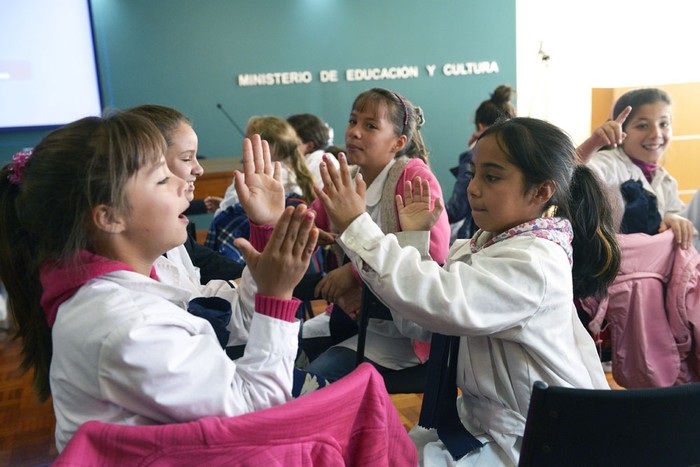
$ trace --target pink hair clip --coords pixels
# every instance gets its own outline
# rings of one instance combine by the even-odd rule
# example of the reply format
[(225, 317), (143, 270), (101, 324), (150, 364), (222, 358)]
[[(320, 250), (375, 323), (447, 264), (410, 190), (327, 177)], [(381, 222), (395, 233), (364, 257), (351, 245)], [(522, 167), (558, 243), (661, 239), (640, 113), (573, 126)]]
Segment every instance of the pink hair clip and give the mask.
[(15, 185), (20, 186), (23, 180), (24, 176), (24, 169), (28, 160), (32, 153), (32, 149), (27, 149), (16, 153), (12, 158), (9, 168), (10, 173), (7, 178), (11, 183)]

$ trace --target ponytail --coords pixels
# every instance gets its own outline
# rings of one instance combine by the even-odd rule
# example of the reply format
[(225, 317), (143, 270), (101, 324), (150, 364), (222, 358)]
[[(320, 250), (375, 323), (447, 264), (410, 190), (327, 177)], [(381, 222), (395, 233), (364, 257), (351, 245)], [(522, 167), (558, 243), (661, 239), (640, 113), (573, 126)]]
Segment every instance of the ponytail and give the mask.
[(574, 297), (581, 298), (591, 296), (605, 296), (608, 288), (615, 278), (619, 270), (621, 258), (621, 253), (615, 236), (614, 219), (614, 210), (604, 189), (592, 171), (584, 165), (578, 165), (574, 171), (571, 182), (567, 216), (571, 222), (574, 232), (573, 245), (573, 275)]
[(403, 150), (396, 154), (399, 156), (404, 155), (410, 158), (418, 158), (427, 164), (429, 164), (429, 152), (424, 142), (420, 129), (424, 122), (424, 118), (422, 114), (422, 109), (415, 107), (412, 112), (416, 115), (417, 123), (414, 130), (410, 132), (410, 138)]
[(51, 334), (40, 303), (42, 288), (39, 282), (38, 263), (33, 246), (35, 242), (30, 233), (21, 227), (15, 206), (20, 190), (18, 185), (9, 181), (10, 171), (10, 164), (0, 170), (0, 249), (0, 279), (4, 284), (8, 292), (8, 308), (11, 318), (16, 326), (14, 338), (21, 340), (22, 350), (22, 358), (21, 367), (24, 372), (34, 368), (33, 385), (40, 401), (44, 401), (50, 396), (49, 377), (49, 369), (52, 352)]
[(482, 102), (477, 108), (475, 112), (474, 121), (475, 125), (482, 125), (486, 127), (490, 126), (500, 120), (516, 117), (516, 113), (515, 109), (511, 103), (512, 96), (514, 92), (513, 88), (508, 85), (499, 85), (490, 96), (490, 98)]
[(302, 195), (305, 201), (310, 205), (315, 200), (316, 196), (314, 190), (314, 179), (306, 163), (304, 154), (303, 156), (299, 149), (295, 149), (289, 157), (292, 168), (295, 174), (297, 183), (302, 190)]

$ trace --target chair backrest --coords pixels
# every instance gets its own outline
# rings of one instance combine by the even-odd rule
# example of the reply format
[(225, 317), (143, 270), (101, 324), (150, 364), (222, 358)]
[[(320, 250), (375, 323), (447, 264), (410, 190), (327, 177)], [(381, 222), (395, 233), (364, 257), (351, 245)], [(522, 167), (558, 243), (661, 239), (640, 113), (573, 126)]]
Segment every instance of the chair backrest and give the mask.
[(700, 383), (662, 388), (619, 390), (599, 390), (550, 387), (538, 380), (534, 385), (524, 435), (519, 466), (653, 466), (684, 466), (700, 464)]
[[(384, 380), (387, 391), (391, 394), (418, 393), (424, 392), (425, 384), (427, 377), (427, 363), (423, 363), (415, 366), (400, 370), (384, 370), (380, 372)], [(366, 342), (367, 328), (370, 318), (389, 320), (393, 320), (390, 310), (373, 294), (364, 283), (362, 286), (362, 296), (361, 311), (358, 321), (357, 362), (357, 366), (363, 361)]]

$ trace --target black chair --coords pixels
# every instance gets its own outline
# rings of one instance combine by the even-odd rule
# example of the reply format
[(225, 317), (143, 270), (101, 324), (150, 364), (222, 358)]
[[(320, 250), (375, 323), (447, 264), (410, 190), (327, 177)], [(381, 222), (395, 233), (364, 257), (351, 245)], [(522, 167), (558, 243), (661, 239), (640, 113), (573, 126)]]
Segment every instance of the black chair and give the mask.
[(534, 385), (524, 435), (519, 466), (687, 466), (700, 464), (700, 383), (660, 388), (620, 390), (597, 390), (550, 387), (538, 380)]
[[(423, 363), (415, 366), (400, 370), (392, 370), (384, 369), (379, 371), (383, 378), (388, 392), (392, 394), (417, 393), (423, 393), (425, 386), (427, 375), (427, 363)], [(366, 343), (366, 337), (367, 327), (371, 318), (389, 320), (393, 320), (390, 310), (373, 294), (364, 283), (362, 286), (362, 297), (361, 310), (358, 321), (357, 359), (356, 364), (358, 365), (364, 361), (364, 351)]]

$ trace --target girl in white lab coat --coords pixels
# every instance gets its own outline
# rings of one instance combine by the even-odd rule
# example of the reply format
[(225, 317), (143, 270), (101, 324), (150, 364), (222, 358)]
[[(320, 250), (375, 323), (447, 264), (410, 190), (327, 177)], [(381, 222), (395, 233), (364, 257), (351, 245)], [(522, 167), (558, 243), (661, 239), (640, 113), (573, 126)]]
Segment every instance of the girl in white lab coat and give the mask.
[(172, 175), (165, 161), (166, 142), (158, 129), (146, 118), (121, 112), (104, 118), (90, 117), (72, 123), (50, 133), (31, 151), (19, 153), (0, 172), (0, 278), (7, 286), (10, 308), (23, 344), (23, 368), (34, 370), (34, 383), (41, 400), (52, 394), (56, 420), (56, 445), (60, 452), (81, 424), (89, 420), (131, 425), (146, 425), (190, 421), (206, 416), (232, 416), (277, 405), (291, 399), (293, 364), (297, 349), (298, 324), (294, 318), (300, 301), (292, 299), (292, 290), (305, 272), (319, 233), (313, 226), (314, 215), (303, 207), (287, 209), (280, 219), (278, 206), (284, 208), (284, 192), (279, 180), (279, 167), (271, 164), (268, 145), (257, 136), (243, 141), (244, 173), (235, 173), (241, 199), (254, 224), (269, 225), (272, 206), (279, 221), (262, 254), (252, 246), (265, 243), (271, 228), (254, 229), (250, 243), (242, 239), (238, 244), (247, 256), (247, 267), (230, 303), (235, 317), (228, 326), (233, 336), (240, 326), (250, 344), (244, 356), (235, 362), (228, 358), (208, 321), (186, 312), (191, 291), (178, 285), (180, 270), (162, 254), (185, 241), (187, 220), (183, 213), (188, 206), (186, 181)]
[[(600, 389), (609, 388), (593, 342), (577, 316), (573, 297), (603, 294), (617, 272), (620, 261), (609, 204), (595, 176), (587, 167), (576, 164), (575, 149), (569, 137), (553, 125), (536, 119), (516, 118), (490, 126), (477, 140), (471, 165), (474, 175), (467, 191), (474, 219), (481, 228), (472, 239), (455, 241), (444, 267), (418, 254), (442, 208), (439, 202), (430, 210), (429, 185), (418, 178), (406, 183), (404, 199), (396, 197), (402, 228), (424, 233), (415, 246), (400, 247), (395, 235), (384, 235), (365, 212), (364, 201), (365, 183), (358, 177), (354, 189), (345, 158), (341, 158), (339, 172), (329, 165), (322, 167), (325, 189), (316, 193), (342, 235), (337, 239), (370, 289), (395, 313), (433, 332), (433, 349), (437, 349), (435, 333), (449, 337), (441, 355), (430, 354), (429, 366), (449, 361), (438, 370), (439, 376), (453, 370), (451, 379), (429, 378), (420, 423), (410, 432), (426, 465), (517, 465), (533, 382), (541, 380), (550, 385)], [(462, 393), (454, 407), (432, 406), (439, 382), (457, 384)]]
[(625, 209), (621, 229), (622, 233), (646, 233), (652, 235), (672, 229), (676, 241), (684, 250), (690, 246), (695, 234), (692, 222), (685, 218), (686, 207), (679, 196), (678, 183), (661, 164), (671, 143), (672, 137), (672, 108), (670, 96), (664, 90), (657, 88), (641, 88), (626, 92), (615, 103), (612, 114), (615, 118), (604, 123), (594, 131), (592, 135), (577, 148), (581, 160), (588, 165), (605, 184), (622, 193), (625, 200)]

